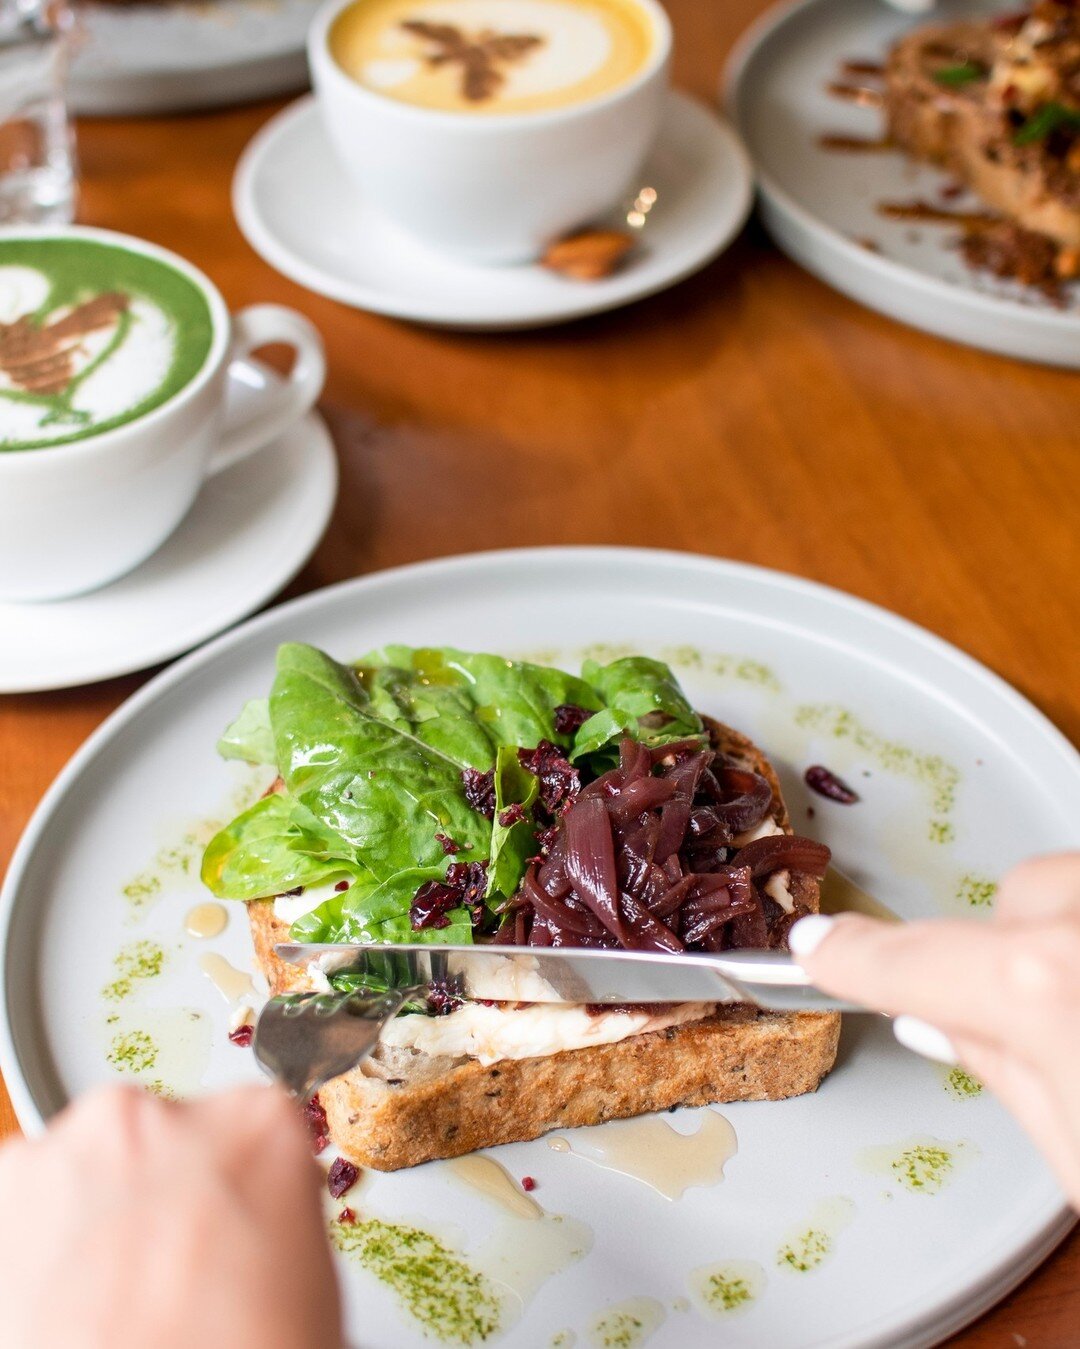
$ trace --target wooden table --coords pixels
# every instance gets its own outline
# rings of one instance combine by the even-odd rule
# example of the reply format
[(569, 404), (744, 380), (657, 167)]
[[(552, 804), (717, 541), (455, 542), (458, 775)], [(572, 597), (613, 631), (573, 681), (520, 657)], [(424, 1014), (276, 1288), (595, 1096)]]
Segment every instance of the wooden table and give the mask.
[[(1076, 542), (1080, 529), (1080, 477), (1076, 470), (1080, 377), (964, 349), (897, 325), (830, 291), (778, 254), (756, 225), (706, 271), (670, 292), (625, 310), (560, 329), (508, 336), (454, 336), (357, 313), (304, 291), (273, 272), (247, 247), (231, 217), (228, 188), (237, 154), (277, 105), (149, 121), (90, 122), (80, 128), (83, 221), (136, 233), (184, 253), (215, 278), (231, 305), (280, 300), (307, 313), (325, 335), (331, 371), (322, 406), (334, 432), (341, 463), (341, 496), (327, 536), (289, 594), (397, 563), (476, 549), (548, 543), (621, 543), (691, 550), (764, 564), (828, 583), (891, 608), (969, 651), (1018, 687), (1075, 739), (1080, 735), (1080, 656)], [(6, 859), (39, 796), (84, 737), (147, 676), (140, 675), (62, 693), (0, 699), (0, 859)], [(952, 1342), (970, 1349), (1059, 1349), (1080, 1343), (1080, 1234), (1003, 1304)], [(763, 0), (670, 0), (678, 44), (677, 81), (703, 98), (712, 99), (722, 60)], [(17, 1127), (0, 1084), (0, 1134)]]

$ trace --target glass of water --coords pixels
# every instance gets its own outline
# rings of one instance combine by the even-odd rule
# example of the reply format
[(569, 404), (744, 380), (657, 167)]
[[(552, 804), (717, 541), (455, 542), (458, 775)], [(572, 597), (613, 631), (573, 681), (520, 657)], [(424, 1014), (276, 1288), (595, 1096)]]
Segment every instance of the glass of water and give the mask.
[(27, 223), (66, 223), (72, 221), (75, 204), (74, 140), (64, 98), (71, 15), (67, 0), (0, 0), (0, 224)]

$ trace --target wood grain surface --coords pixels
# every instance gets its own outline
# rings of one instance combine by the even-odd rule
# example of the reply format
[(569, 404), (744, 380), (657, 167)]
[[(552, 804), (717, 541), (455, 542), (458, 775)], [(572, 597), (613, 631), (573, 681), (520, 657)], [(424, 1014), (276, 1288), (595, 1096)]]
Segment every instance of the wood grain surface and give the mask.
[[(311, 295), (274, 273), (244, 243), (230, 212), (230, 177), (239, 151), (279, 105), (180, 118), (89, 122), (79, 126), (83, 222), (130, 231), (184, 253), (213, 277), (233, 307), (256, 301), (282, 301), (307, 313), (325, 335), (331, 369), (322, 407), (334, 433), (341, 464), (341, 496), (327, 536), (289, 595), (396, 563), (479, 549), (529, 544), (618, 543), (684, 549), (758, 563), (817, 579), (886, 606), (962, 647), (1018, 687), (1075, 739), (1080, 735), (1080, 592), (1078, 588), (1080, 376), (983, 354), (901, 327), (828, 290), (780, 255), (756, 225), (707, 270), (665, 294), (610, 315), (535, 334), (462, 336), (398, 324)], [(67, 758), (102, 718), (147, 677), (142, 675), (55, 694), (0, 698), (0, 863), (7, 859), (34, 805)], [(1002, 1305), (951, 1342), (966, 1349), (1055, 1349), (1080, 1344), (1080, 1237), (1075, 1236)], [(669, 0), (677, 36), (676, 81), (706, 100), (714, 97), (720, 66), (737, 35), (763, 6), (760, 0)], [(0, 1087), (0, 1134), (18, 1127)]]

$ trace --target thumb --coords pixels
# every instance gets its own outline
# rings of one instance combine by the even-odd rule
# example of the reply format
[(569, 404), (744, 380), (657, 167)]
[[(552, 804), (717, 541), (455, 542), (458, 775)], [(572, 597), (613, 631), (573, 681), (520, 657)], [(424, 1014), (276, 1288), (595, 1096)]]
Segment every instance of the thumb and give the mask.
[(975, 922), (940, 920), (895, 924), (847, 913), (836, 917), (816, 915), (802, 919), (791, 928), (789, 943), (792, 953), (821, 989), (877, 1011), (916, 1016), (953, 1033), (971, 1034), (979, 1038), (998, 1039), (1010, 1013), (1003, 995), (1008, 943), (999, 931)]

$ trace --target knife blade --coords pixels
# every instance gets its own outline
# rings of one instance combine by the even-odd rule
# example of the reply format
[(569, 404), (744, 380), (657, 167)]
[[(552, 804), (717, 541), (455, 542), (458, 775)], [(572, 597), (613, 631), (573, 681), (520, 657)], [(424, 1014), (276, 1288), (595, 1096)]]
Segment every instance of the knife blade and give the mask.
[(368, 987), (385, 989), (439, 984), (468, 999), (513, 1002), (611, 1005), (685, 1002), (750, 1003), (775, 1011), (855, 1011), (861, 1009), (820, 992), (786, 951), (739, 950), (716, 953), (669, 953), (599, 949), (425, 944), (421, 945), (284, 943), (275, 946), (275, 953), (289, 964), (316, 969), (327, 975), (348, 971), (359, 974)]

